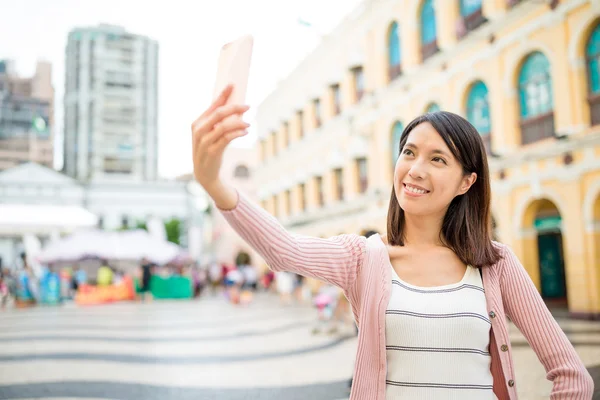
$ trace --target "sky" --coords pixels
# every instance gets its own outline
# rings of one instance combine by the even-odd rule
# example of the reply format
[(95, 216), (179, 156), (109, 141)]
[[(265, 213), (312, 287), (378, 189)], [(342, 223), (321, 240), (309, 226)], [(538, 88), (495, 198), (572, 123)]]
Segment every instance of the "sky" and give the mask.
[[(11, 59), (15, 61), (18, 73), (26, 76), (33, 74), (37, 60), (50, 61), (53, 65), (53, 82), (56, 94), (55, 98), (56, 168), (62, 167), (62, 139), (65, 47), (68, 32), (76, 27), (92, 26), (102, 23), (124, 26), (128, 32), (149, 36), (159, 42), (159, 176), (169, 178), (191, 172), (190, 124), (210, 104), (220, 47), (225, 43), (246, 34), (254, 35), (254, 49), (246, 102), (251, 106), (247, 120), (252, 124), (254, 112), (260, 103), (320, 41), (322, 35), (332, 30), (361, 0), (152, 0), (148, 1), (134, 0), (0, 0), (0, 59)], [(233, 146), (250, 147), (256, 139), (255, 127), (250, 127), (248, 136), (234, 140)], [(308, 21), (312, 26), (308, 27), (298, 21)]]

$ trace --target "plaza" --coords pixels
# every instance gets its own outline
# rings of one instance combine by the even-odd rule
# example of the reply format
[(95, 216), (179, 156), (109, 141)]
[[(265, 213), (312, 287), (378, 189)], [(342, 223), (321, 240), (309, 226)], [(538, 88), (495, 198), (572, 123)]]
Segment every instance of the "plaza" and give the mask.
[[(156, 301), (148, 303), (121, 303), (85, 308), (70, 304), (59, 307), (41, 307), (21, 310), (11, 309), (0, 313), (0, 399), (170, 399), (262, 399), (297, 399), (328, 400), (347, 399), (349, 394), (347, 384), (353, 369), (357, 341), (351, 329), (342, 329), (336, 334), (311, 334), (317, 322), (315, 310), (307, 305), (281, 305), (275, 296), (260, 293), (253, 303), (246, 307), (233, 306), (220, 297), (205, 296), (198, 301)], [(545, 379), (545, 371), (523, 336), (511, 325), (517, 384), (520, 399), (531, 400), (548, 399), (552, 384)], [(567, 312), (557, 312), (555, 316), (595, 379), (598, 388), (600, 380), (600, 323), (567, 319)]]

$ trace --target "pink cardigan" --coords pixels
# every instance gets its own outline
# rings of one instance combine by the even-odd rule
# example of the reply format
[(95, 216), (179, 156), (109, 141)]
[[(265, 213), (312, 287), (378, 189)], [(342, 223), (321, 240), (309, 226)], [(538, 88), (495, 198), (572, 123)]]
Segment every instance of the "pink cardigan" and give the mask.
[[(290, 271), (331, 283), (341, 288), (349, 301), (359, 328), (358, 344), (351, 400), (385, 400), (386, 382), (385, 314), (391, 291), (391, 265), (386, 246), (378, 234), (368, 238), (353, 234), (346, 234), (324, 239), (288, 233), (275, 218), (253, 203), (243, 194), (238, 192), (238, 204), (231, 210), (220, 210), (233, 229), (261, 255), (274, 271)], [(593, 392), (593, 380), (567, 338), (545, 305), (532, 281), (512, 251), (505, 245), (497, 244), (503, 257), (497, 264), (482, 270), (487, 307), (492, 325), (490, 336), (491, 370), (494, 382), (494, 391), (499, 400), (517, 399), (517, 395), (511, 345), (509, 338), (507, 316), (520, 329), (544, 366), (549, 380), (554, 383), (550, 399), (590, 400)]]

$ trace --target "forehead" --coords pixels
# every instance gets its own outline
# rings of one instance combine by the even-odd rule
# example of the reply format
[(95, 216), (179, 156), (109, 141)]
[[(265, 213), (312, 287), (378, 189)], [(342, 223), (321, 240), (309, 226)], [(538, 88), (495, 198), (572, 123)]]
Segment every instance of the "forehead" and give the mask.
[(407, 139), (407, 143), (411, 143), (417, 147), (428, 146), (434, 146), (439, 148), (443, 148), (448, 150), (447, 146), (441, 136), (429, 122), (423, 122), (416, 126), (409, 134)]

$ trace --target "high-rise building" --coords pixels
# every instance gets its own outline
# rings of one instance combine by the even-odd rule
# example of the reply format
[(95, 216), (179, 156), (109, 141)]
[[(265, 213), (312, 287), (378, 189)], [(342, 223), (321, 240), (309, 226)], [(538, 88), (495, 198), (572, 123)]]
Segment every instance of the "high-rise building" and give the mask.
[(30, 161), (53, 167), (53, 106), (54, 90), (51, 80), (51, 64), (47, 62), (38, 62), (33, 77), (22, 77), (17, 74), (12, 60), (0, 60), (0, 171)]
[(69, 33), (66, 51), (64, 111), (64, 162), (63, 169), (66, 174), (80, 180), (111, 180), (151, 181), (157, 179), (157, 91), (158, 43), (147, 37), (130, 33), (121, 27), (102, 24), (96, 27), (76, 28)]

